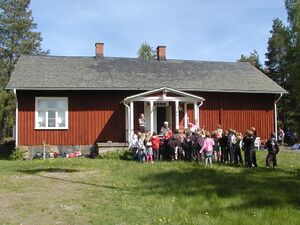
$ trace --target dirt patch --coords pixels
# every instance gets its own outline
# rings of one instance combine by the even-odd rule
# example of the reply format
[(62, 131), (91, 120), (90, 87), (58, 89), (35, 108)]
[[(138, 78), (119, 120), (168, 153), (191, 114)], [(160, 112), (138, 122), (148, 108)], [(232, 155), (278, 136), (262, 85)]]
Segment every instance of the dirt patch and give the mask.
[(5, 186), (10, 192), (0, 192), (0, 201), (1, 205), (0, 212), (0, 224), (20, 224), (24, 225), (29, 224), (74, 224), (74, 220), (78, 224), (88, 224), (88, 222), (81, 213), (81, 209), (88, 203), (77, 201), (90, 191), (91, 187), (87, 184), (80, 181), (80, 177), (84, 177), (84, 172), (76, 173), (59, 172), (39, 172), (31, 175), (25, 174), (21, 175), (11, 176), (5, 182)]

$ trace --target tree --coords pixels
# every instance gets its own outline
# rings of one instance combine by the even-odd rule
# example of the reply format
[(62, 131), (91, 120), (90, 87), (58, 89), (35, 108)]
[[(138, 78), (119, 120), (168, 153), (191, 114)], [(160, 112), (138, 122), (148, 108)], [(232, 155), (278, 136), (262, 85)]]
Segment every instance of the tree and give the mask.
[(41, 50), (41, 42), (42, 40), (41, 33), (34, 31), (38, 25), (33, 21), (32, 12), (29, 8), (30, 0), (0, 0), (0, 82), (1, 86), (0, 93), (0, 142), (4, 138), (12, 135), (12, 128), (14, 120), (15, 100), (13, 93), (4, 89), (14, 69), (16, 63), (21, 54), (29, 54), (34, 55), (47, 54), (50, 52)]
[(270, 78), (271, 78), (280, 85), (285, 88), (287, 88), (288, 82), (288, 61), (289, 39), (289, 31), (287, 27), (285, 27), (280, 19), (276, 18), (273, 22), (272, 30), (270, 31), (271, 35), (268, 42), (268, 46), (266, 55), (267, 61), (265, 61), (265, 64), (268, 69)]
[[(277, 83), (288, 91), (290, 88), (289, 63), (288, 56), (290, 43), (289, 42), (289, 29), (283, 25), (283, 23), (280, 19), (276, 18), (273, 21), (272, 31), (270, 31), (271, 35), (268, 42), (268, 46), (266, 56), (267, 60), (265, 62), (266, 67), (268, 72), (267, 75)], [(284, 127), (288, 126), (287, 118), (290, 117), (289, 114), (290, 110), (289, 106), (290, 106), (289, 102), (290, 100), (289, 95), (282, 96), (282, 98), (278, 106), (278, 119), (280, 124)]]
[(29, 55), (48, 54), (50, 51), (42, 51), (41, 46), (42, 37), (40, 32), (32, 31), (37, 28), (37, 24), (33, 22), (32, 12), (29, 8), (30, 0), (0, 0), (0, 44), (1, 50), (0, 55), (4, 65), (4, 67), (1, 74), (9, 79), (16, 63), (21, 54), (31, 54)]
[(239, 60), (236, 61), (241, 62), (248, 62), (254, 66), (258, 69), (262, 71), (262, 64), (260, 62), (259, 56), (257, 51), (255, 50), (248, 56), (246, 56), (242, 54)]
[(153, 47), (151, 47), (148, 43), (144, 42), (140, 47), (137, 54), (138, 54), (138, 58), (143, 59), (151, 60), (156, 58), (156, 52)]
[(300, 84), (300, 32), (300, 0), (285, 0), (285, 4), (288, 16), (289, 40), (289, 47), (287, 59), (288, 60), (289, 72), (290, 85), (289, 89), (290, 95), (289, 97), (291, 105), (290, 115), (290, 126), (294, 129), (300, 132), (300, 123), (299, 125), (300, 117), (300, 88), (299, 90)]

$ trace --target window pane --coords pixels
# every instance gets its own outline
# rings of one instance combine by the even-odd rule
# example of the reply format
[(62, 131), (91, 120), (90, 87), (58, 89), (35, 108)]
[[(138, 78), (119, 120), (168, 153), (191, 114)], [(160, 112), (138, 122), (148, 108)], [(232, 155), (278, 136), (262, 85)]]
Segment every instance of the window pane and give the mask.
[(67, 98), (62, 98), (48, 97), (50, 98), (45, 97), (41, 97), (41, 98), (37, 100), (37, 107), (36, 112), (37, 110), (37, 117), (35, 122), (37, 127), (40, 128), (64, 128), (68, 125), (66, 120), (68, 107), (68, 102)]
[(37, 120), (38, 124), (37, 122), (38, 127), (46, 127), (46, 112), (44, 111), (39, 111), (38, 114), (38, 122)]
[(38, 110), (41, 111), (46, 111), (47, 109), (47, 101), (45, 100), (39, 100), (38, 103)]
[(57, 119), (58, 127), (65, 127), (65, 112), (58, 112), (58, 118)]
[(48, 109), (56, 109), (57, 107), (57, 100), (53, 99), (48, 99), (50, 100), (47, 100), (48, 105)]
[(56, 124), (55, 119), (55, 111), (48, 111), (48, 127), (55, 127)]
[(57, 104), (55, 105), (57, 105), (57, 109), (60, 110), (67, 110), (66, 104), (67, 105), (65, 100), (57, 100)]

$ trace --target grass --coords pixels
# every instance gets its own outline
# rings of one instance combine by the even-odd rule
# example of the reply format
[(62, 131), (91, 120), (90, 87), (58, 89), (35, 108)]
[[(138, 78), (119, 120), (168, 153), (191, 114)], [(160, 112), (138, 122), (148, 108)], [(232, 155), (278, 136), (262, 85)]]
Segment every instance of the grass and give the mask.
[(258, 152), (259, 168), (252, 169), (240, 168), (214, 164), (213, 168), (209, 169), (198, 163), (178, 162), (162, 162), (151, 164), (141, 164), (136, 162), (121, 160), (117, 157), (102, 157), (105, 159), (61, 159), (25, 161), (0, 161), (0, 224), (116, 224), (226, 224), (253, 224), (262, 225), (300, 224), (300, 153), (281, 151), (278, 158), (278, 170), (263, 168), (266, 152)]

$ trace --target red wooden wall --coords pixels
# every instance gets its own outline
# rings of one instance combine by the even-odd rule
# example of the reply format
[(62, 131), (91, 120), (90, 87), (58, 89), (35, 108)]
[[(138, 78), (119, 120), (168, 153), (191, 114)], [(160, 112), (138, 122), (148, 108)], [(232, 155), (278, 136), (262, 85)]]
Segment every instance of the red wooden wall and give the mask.
[[(108, 141), (121, 142), (125, 142), (125, 107), (121, 102), (125, 97), (138, 93), (133, 91), (30, 91), (18, 91), (19, 125), (18, 130), (19, 145), (40, 145), (44, 139), (47, 144), (56, 145), (86, 145), (93, 144), (98, 141), (104, 142)], [(243, 132), (253, 126), (256, 127), (258, 133), (263, 139), (267, 138), (274, 129), (274, 95), (262, 94), (201, 93), (199, 92), (192, 93), (206, 99), (203, 105), (200, 109), (200, 126), (204, 126), (209, 130), (214, 130), (219, 123), (226, 129), (232, 128), (238, 131)], [(65, 130), (34, 130), (34, 121), (35, 98), (40, 96), (56, 96), (69, 98), (69, 129)], [(139, 114), (143, 112), (143, 102), (135, 104), (135, 127), (138, 127), (138, 120)], [(188, 115), (192, 123), (194, 117), (193, 112), (193, 105), (189, 105), (188, 110)], [(180, 112), (180, 125), (183, 126), (183, 112)], [(175, 115), (172, 116), (174, 121)]]
[[(86, 145), (93, 144), (98, 141), (107, 142), (105, 141), (125, 142), (125, 109), (121, 101), (126, 97), (136, 93), (130, 92), (100, 91), (36, 91), (18, 91), (17, 94), (18, 98), (19, 116), (19, 127), (18, 129), (19, 145), (41, 145), (42, 141), (45, 140), (47, 144), (56, 145)], [(34, 126), (35, 96), (49, 96), (69, 97), (69, 128), (65, 130), (35, 130)]]
[(204, 97), (205, 101), (203, 105), (200, 109), (200, 126), (205, 126), (207, 130), (215, 130), (217, 124), (221, 124), (223, 129), (223, 130), (234, 129), (244, 134), (246, 130), (252, 127), (255, 127), (259, 136), (263, 139), (267, 139), (272, 131), (274, 133), (274, 104), (275, 96), (270, 94), (262, 94), (222, 93), (193, 93)]

